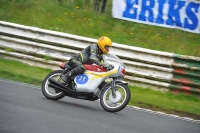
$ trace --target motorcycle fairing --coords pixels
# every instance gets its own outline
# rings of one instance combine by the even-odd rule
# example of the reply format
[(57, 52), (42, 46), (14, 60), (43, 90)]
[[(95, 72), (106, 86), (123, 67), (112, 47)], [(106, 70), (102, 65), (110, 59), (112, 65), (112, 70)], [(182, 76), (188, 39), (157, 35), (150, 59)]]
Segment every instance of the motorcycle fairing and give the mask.
[(117, 66), (115, 70), (115, 67), (113, 70), (106, 72), (98, 72), (86, 70), (83, 74), (80, 74), (75, 77), (74, 81), (76, 84), (76, 90), (82, 92), (92, 92), (96, 90), (94, 89), (97, 89), (100, 84), (104, 81), (111, 75), (118, 73), (118, 68)]

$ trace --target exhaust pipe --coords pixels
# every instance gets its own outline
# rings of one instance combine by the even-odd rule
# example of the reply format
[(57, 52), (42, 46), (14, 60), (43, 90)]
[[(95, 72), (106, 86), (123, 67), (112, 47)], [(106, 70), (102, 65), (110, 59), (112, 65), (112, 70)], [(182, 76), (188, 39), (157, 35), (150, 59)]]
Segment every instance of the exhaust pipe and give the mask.
[(63, 85), (57, 81), (51, 78), (50, 77), (49, 82), (52, 84), (58, 86), (63, 89), (66, 90), (70, 90), (68, 89), (72, 90), (68, 87)]
[(68, 87), (63, 85), (57, 81), (51, 78), (49, 80), (50, 84), (48, 85), (53, 88), (58, 89), (65, 92), (70, 93), (74, 95), (83, 96), (85, 95), (86, 97), (88, 94), (92, 94), (90, 93), (78, 92), (75, 90), (71, 89)]
[(49, 86), (55, 89), (57, 89), (61, 91), (68, 92), (67, 90), (55, 85), (51, 83), (50, 82)]

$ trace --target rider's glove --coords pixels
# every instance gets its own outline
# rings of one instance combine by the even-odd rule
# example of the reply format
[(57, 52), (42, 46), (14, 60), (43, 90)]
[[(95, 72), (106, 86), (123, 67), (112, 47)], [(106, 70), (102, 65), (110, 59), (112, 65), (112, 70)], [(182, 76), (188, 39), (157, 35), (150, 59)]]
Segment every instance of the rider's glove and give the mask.
[(101, 65), (105, 70), (108, 66), (108, 64), (102, 63)]
[(111, 70), (115, 67), (113, 65), (109, 65), (107, 68), (107, 70)]
[(114, 66), (112, 65), (106, 64), (102, 64), (102, 67), (107, 70), (110, 70), (114, 68)]

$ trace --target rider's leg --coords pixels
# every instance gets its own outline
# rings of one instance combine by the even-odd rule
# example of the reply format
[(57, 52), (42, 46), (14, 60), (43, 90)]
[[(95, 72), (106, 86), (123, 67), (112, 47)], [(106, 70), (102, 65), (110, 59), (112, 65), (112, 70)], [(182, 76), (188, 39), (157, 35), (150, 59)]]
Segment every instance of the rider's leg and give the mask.
[(82, 73), (85, 71), (85, 67), (82, 65), (83, 66), (79, 66), (66, 73), (64, 76), (66, 77), (62, 78), (64, 77), (61, 78), (66, 82), (68, 82), (70, 79), (72, 77)]
[(69, 61), (69, 65), (73, 68), (75, 69), (73, 69), (65, 74), (64, 76), (63, 74), (61, 78), (66, 82), (66, 83), (70, 81), (70, 78), (84, 72), (85, 70), (85, 68), (81, 62), (75, 58), (73, 58)]

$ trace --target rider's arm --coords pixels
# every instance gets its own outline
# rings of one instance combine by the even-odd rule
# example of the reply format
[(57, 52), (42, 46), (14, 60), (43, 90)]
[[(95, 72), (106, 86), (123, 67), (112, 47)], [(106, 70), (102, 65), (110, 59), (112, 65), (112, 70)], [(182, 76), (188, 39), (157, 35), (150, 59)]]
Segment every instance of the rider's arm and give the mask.
[(90, 58), (92, 61), (94, 63), (98, 65), (102, 65), (98, 58), (97, 57), (97, 45), (94, 45), (94, 44), (90, 46)]

